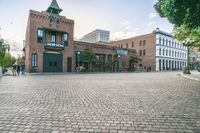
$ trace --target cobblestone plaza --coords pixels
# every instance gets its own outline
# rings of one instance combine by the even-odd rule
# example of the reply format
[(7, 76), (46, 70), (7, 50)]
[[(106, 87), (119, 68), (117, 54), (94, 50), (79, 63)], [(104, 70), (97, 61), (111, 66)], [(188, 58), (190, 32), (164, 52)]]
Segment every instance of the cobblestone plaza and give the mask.
[(137, 73), (83, 74), (61, 74), (31, 75), (18, 77), (6, 76), (1, 79), (0, 84), (0, 133), (13, 132), (57, 133), (76, 132), (90, 132), (133, 133), (173, 132), (182, 133), (196, 133), (200, 132), (200, 82), (187, 79), (178, 75), (177, 72), (160, 72), (158, 73)]

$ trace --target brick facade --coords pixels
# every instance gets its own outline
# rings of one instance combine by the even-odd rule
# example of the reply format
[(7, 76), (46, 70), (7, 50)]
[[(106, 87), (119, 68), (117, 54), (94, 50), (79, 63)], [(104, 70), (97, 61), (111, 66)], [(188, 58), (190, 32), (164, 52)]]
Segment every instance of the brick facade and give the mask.
[[(74, 21), (66, 18), (64, 16), (56, 15), (51, 14), (47, 12), (40, 12), (32, 10), (30, 10), (29, 15), (26, 32), (25, 51), (25, 66), (26, 72), (31, 72), (32, 68), (31, 61), (31, 57), (32, 53), (36, 53), (37, 55), (37, 67), (34, 68), (36, 72), (43, 72), (43, 54), (47, 52), (60, 52), (63, 56), (63, 72), (66, 72), (67, 70), (67, 65), (66, 60), (67, 62), (67, 57), (72, 57), (72, 68), (73, 70), (75, 66), (74, 49), (73, 43), (74, 31)], [(44, 29), (43, 28), (55, 31), (59, 31), (60, 32), (56, 33), (58, 37), (57, 42), (61, 43), (61, 35), (58, 34), (61, 32), (67, 32), (68, 34), (68, 46), (65, 46), (64, 50), (60, 51), (45, 49), (44, 45), (45, 41), (49, 41), (49, 36), (47, 32), (47, 38), (42, 43), (38, 43), (37, 38), (37, 32), (38, 28)], [(59, 18), (59, 23), (51, 22), (50, 21), (54, 16)]]
[(156, 69), (156, 44), (156, 35), (154, 33), (150, 33), (150, 34), (143, 35), (126, 39), (111, 42), (109, 45), (114, 46), (121, 48), (135, 49), (136, 51), (137, 56), (139, 56), (142, 60), (138, 62), (138, 65), (144, 69), (144, 70), (149, 71), (155, 71)]
[[(120, 71), (129, 71), (129, 62), (131, 57), (136, 57), (136, 51), (134, 49), (118, 48), (114, 46), (105, 45), (105, 44), (90, 43), (86, 42), (74, 41), (75, 51), (76, 54), (79, 50), (79, 52), (83, 52), (86, 48), (92, 49), (93, 53), (95, 53), (96, 56), (102, 56), (104, 59), (104, 63), (112, 63), (114, 66), (114, 62), (116, 61), (119, 62)], [(124, 51), (128, 51), (128, 55), (126, 56), (121, 55), (119, 58), (116, 51), (119, 49)], [(112, 71), (116, 71), (113, 65), (111, 72)]]

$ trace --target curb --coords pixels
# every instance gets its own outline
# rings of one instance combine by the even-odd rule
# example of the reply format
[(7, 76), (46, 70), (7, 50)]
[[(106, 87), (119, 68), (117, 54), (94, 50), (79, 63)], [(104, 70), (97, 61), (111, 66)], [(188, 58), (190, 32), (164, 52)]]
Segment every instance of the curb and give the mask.
[(195, 78), (182, 74), (179, 75), (186, 78), (187, 78), (191, 80), (194, 80), (200, 82), (200, 79)]

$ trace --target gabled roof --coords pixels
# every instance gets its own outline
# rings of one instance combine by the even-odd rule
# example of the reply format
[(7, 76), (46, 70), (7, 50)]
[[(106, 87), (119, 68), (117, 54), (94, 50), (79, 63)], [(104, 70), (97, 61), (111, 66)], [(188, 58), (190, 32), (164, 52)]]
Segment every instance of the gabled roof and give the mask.
[(62, 10), (59, 6), (56, 0), (52, 0), (51, 5), (48, 7), (47, 12), (54, 13), (58, 14), (57, 13), (59, 14)]

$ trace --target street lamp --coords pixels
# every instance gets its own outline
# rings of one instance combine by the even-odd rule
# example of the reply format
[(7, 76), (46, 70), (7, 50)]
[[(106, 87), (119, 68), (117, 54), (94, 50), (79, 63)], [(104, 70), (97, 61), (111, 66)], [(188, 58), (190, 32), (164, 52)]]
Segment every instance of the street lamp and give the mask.
[(120, 59), (121, 55), (119, 53), (118, 56), (118, 72), (120, 71), (119, 67), (120, 69)]
[(183, 73), (188, 74), (192, 74), (190, 73), (189, 62), (189, 46), (191, 46), (194, 42), (195, 44), (195, 41), (189, 38), (187, 39), (184, 41), (183, 40), (183, 45), (187, 47), (187, 65), (186, 69), (188, 69)]
[(80, 70), (79, 65), (79, 59), (80, 51), (77, 52), (78, 59), (77, 57), (78, 61), (77, 60), (78, 64), (78, 68), (77, 70), (79, 73), (79, 68)]

